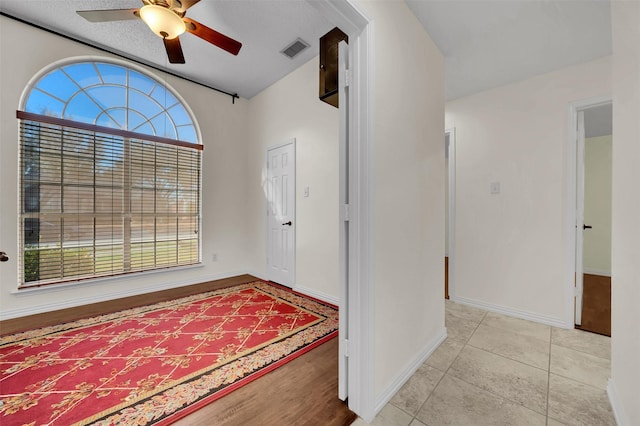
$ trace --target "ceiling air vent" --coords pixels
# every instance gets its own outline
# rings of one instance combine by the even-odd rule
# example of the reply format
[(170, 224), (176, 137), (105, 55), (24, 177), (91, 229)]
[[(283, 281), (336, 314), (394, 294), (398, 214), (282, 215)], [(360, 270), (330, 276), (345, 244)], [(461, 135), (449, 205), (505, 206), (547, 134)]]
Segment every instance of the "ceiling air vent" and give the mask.
[(299, 38), (283, 49), (281, 52), (289, 58), (292, 59), (304, 50), (311, 46), (303, 40)]

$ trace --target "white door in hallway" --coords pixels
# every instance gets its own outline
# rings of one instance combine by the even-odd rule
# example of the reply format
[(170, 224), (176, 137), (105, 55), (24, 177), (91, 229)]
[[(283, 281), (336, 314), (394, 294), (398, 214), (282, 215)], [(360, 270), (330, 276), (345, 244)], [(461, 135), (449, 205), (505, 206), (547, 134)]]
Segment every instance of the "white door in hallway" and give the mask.
[(584, 111), (578, 111), (577, 116), (577, 133), (578, 137), (577, 144), (577, 157), (576, 166), (577, 182), (576, 187), (577, 197), (576, 214), (577, 218), (576, 227), (576, 247), (575, 282), (575, 325), (581, 325), (582, 317), (583, 291), (583, 242), (585, 225), (584, 222), (584, 156), (585, 134)]
[(268, 279), (272, 281), (289, 287), (293, 287), (295, 280), (295, 139), (285, 144), (270, 148), (267, 153), (267, 176), (266, 185), (267, 207), (267, 259)]
[[(612, 138), (608, 142), (601, 137), (612, 137), (612, 106), (610, 101), (587, 107), (576, 112), (576, 249), (575, 276), (575, 325), (583, 326), (584, 274), (603, 276), (611, 276), (611, 208)], [(592, 316), (590, 323), (587, 327), (594, 325)]]

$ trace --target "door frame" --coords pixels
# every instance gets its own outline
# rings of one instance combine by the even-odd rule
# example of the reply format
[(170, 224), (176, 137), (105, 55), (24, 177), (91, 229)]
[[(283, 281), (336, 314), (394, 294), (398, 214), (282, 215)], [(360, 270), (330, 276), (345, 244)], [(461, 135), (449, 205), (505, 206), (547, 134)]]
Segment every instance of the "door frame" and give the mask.
[(583, 301), (583, 279), (584, 267), (583, 263), (584, 241), (584, 229), (580, 229), (584, 224), (584, 187), (585, 173), (584, 160), (586, 131), (585, 126), (585, 109), (578, 109), (576, 112), (576, 130), (577, 134), (576, 141), (576, 203), (575, 207), (576, 215), (576, 224), (575, 228), (576, 232), (575, 257), (574, 292), (574, 325), (581, 325)]
[[(293, 239), (293, 251), (291, 271), (292, 282), (288, 283), (278, 283), (286, 286), (290, 286), (291, 289), (295, 288), (296, 282), (296, 245), (297, 225), (296, 210), (297, 196), (296, 192), (297, 188), (296, 163), (296, 139), (292, 138), (283, 143), (278, 144), (267, 147), (265, 151), (265, 170), (267, 170), (267, 181), (269, 176), (269, 152), (292, 144), (293, 152), (293, 173), (294, 177), (293, 184), (293, 201), (292, 212), (293, 220), (292, 218), (293, 225), (291, 228), (294, 234)], [(271, 233), (269, 227), (269, 219), (270, 211), (269, 200), (267, 199), (265, 214), (266, 243), (267, 277), (270, 281), (272, 279), (271, 270), (269, 263), (270, 255), (269, 250), (271, 239)]]
[(455, 199), (456, 193), (455, 189), (456, 169), (456, 134), (455, 127), (445, 129), (445, 136), (449, 135), (449, 145), (447, 154), (448, 170), (448, 185), (445, 189), (448, 193), (448, 225), (447, 234), (449, 253), (445, 253), (448, 257), (448, 266), (447, 270), (448, 276), (448, 292), (450, 300), (455, 300), (456, 293), (455, 290), (455, 230), (455, 210), (456, 206)]
[[(348, 163), (349, 153), (349, 136), (348, 132), (349, 126), (348, 113), (349, 98), (348, 85), (349, 55), (348, 44), (344, 41), (340, 41), (338, 47), (338, 77), (339, 121), (339, 222), (340, 229), (339, 234), (339, 312), (348, 312), (349, 294), (349, 270), (348, 266), (349, 258), (349, 214), (348, 210), (349, 200), (349, 167)], [(349, 330), (348, 315), (339, 315), (338, 386), (338, 398), (345, 402), (348, 397), (348, 369), (349, 365), (348, 354)]]
[(595, 107), (614, 103), (612, 96), (600, 96), (570, 103), (568, 107), (568, 133), (566, 156), (566, 167), (567, 173), (565, 205), (566, 248), (567, 260), (565, 268), (565, 309), (563, 321), (565, 328), (574, 328), (576, 319), (576, 296), (578, 296), (575, 284), (576, 276), (577, 245), (578, 241), (577, 228), (579, 219), (577, 207), (579, 194), (577, 189), (578, 179), (578, 140), (579, 136), (578, 121), (578, 112)]
[(348, 407), (367, 422), (372, 421), (376, 413), (374, 354), (374, 322), (373, 221), (371, 210), (373, 191), (373, 81), (374, 23), (361, 8), (351, 0), (308, 0), (309, 4), (323, 14), (329, 22), (338, 27), (349, 36), (349, 125), (350, 154), (348, 159), (350, 204), (349, 209), (349, 230), (348, 284), (349, 298), (346, 312), (341, 313), (348, 316), (349, 341), (348, 346)]

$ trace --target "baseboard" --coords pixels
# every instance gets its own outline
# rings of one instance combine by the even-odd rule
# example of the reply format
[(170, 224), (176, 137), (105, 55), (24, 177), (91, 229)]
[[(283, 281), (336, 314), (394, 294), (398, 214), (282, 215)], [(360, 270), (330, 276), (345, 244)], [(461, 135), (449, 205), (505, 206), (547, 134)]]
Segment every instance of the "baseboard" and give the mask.
[[(154, 284), (153, 286), (137, 287), (121, 291), (113, 292), (96, 296), (91, 296), (45, 304), (13, 309), (3, 310), (0, 314), (0, 321), (8, 320), (26, 316), (38, 314), (96, 303), (104, 302), (117, 299), (176, 288), (197, 284), (204, 282), (230, 278), (243, 275), (247, 275), (245, 271), (236, 271), (222, 274), (200, 277), (193, 279), (182, 281), (177, 281), (161, 284)], [(50, 290), (55, 291), (55, 287)]]
[[(258, 273), (242, 271), (236, 271), (228, 273), (202, 277), (183, 281), (173, 282), (150, 286), (133, 288), (122, 291), (108, 293), (97, 296), (92, 296), (46, 304), (6, 310), (0, 311), (0, 321), (13, 319), (31, 315), (39, 314), (96, 303), (104, 302), (112, 300), (154, 292), (172, 289), (212, 281), (230, 278), (245, 275), (249, 275), (267, 281), (269, 279)], [(303, 294), (327, 303), (337, 306), (339, 305), (339, 298), (301, 286), (296, 285), (293, 289)], [(60, 291), (60, 288), (50, 287), (45, 289), (37, 289), (37, 291)], [(17, 291), (15, 295), (21, 295)]]
[[(333, 305), (338, 306), (339, 304), (339, 298), (334, 296), (329, 295), (325, 293), (305, 287), (304, 285), (295, 284), (292, 288), (293, 290), (305, 295), (319, 300)], [(254, 271), (251, 271), (246, 273), (253, 276), (254, 276), (265, 281), (269, 281), (269, 279), (265, 273), (258, 273)]]
[(612, 409), (617, 426), (630, 426), (630, 423), (627, 423), (625, 419), (627, 419), (622, 408), (619, 403), (619, 399), (617, 393), (614, 381), (610, 378), (607, 385), (607, 393)]
[[(411, 377), (417, 370), (431, 355), (447, 337), (446, 329), (443, 327), (437, 335), (427, 343), (414, 360), (396, 376), (395, 380), (377, 397), (373, 415), (375, 417)], [(372, 422), (373, 418), (368, 420)]]
[(583, 268), (583, 274), (594, 275), (598, 276), (611, 277), (611, 271), (606, 271), (602, 270), (592, 269)]
[(333, 305), (338, 306), (340, 301), (338, 297), (331, 296), (331, 295), (301, 286), (296, 284), (292, 289), (296, 291), (305, 295), (319, 300)]
[(250, 271), (245, 273), (248, 274), (260, 279), (264, 281), (269, 281), (269, 278), (268, 278), (266, 273), (262, 272)]
[(494, 304), (484, 302), (473, 299), (461, 297), (456, 297), (452, 296), (451, 300), (455, 302), (483, 309), (489, 311), (502, 314), (509, 316), (527, 320), (561, 328), (574, 328), (574, 324), (568, 324), (559, 318), (540, 314), (516, 309)]

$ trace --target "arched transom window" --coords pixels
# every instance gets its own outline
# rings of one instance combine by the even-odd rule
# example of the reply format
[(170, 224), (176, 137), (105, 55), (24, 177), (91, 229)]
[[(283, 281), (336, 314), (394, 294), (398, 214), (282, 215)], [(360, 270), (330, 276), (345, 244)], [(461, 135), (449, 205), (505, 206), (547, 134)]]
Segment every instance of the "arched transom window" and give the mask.
[(166, 85), (140, 72), (121, 65), (102, 62), (83, 62), (69, 64), (53, 69), (40, 78), (28, 95), (24, 111), (91, 124), (194, 143), (198, 143), (193, 121), (184, 106)]
[(20, 153), (21, 287), (31, 287), (200, 263), (200, 184), (202, 146), (199, 142), (197, 129), (187, 107), (174, 90), (145, 72), (121, 64), (104, 61), (81, 61), (54, 67), (41, 75), (27, 90), (23, 102), (23, 110), (16, 113), (21, 122)]

